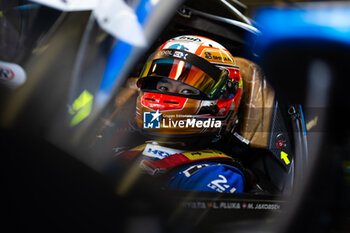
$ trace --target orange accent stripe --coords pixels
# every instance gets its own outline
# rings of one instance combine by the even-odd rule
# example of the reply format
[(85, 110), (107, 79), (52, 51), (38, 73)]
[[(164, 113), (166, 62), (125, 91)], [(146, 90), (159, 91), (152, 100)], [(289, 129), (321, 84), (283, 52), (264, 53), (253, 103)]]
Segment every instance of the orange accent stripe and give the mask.
[(228, 50), (224, 49), (218, 49), (208, 46), (200, 45), (196, 51), (195, 54), (199, 56), (201, 56), (203, 52), (204, 49), (212, 49), (218, 51), (218, 52), (223, 51), (228, 52)]

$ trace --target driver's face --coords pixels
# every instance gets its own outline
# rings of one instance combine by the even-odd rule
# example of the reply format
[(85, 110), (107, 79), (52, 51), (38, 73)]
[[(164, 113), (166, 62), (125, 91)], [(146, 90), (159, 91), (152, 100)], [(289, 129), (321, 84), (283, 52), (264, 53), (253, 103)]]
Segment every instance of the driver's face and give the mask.
[(185, 84), (179, 81), (174, 80), (165, 78), (162, 78), (162, 79), (158, 81), (156, 89), (161, 92), (173, 93), (185, 95), (198, 95), (200, 94), (199, 90), (195, 89), (195, 88)]

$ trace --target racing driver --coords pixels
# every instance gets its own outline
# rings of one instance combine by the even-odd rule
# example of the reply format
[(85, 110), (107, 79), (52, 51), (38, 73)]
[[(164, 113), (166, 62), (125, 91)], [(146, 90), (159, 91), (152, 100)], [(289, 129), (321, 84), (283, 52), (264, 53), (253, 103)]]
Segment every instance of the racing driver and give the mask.
[(210, 39), (201, 36), (183, 35), (169, 40), (160, 46), (149, 58), (144, 66), (137, 83), (140, 92), (137, 99), (136, 116), (136, 122), (141, 131), (151, 139), (144, 144), (120, 153), (115, 157), (119, 159), (136, 161), (141, 171), (157, 177), (161, 176), (166, 177), (161, 184), (161, 188), (173, 190), (189, 190), (234, 193), (243, 193), (248, 187), (251, 179), (250, 174), (239, 161), (221, 151), (211, 148), (212, 143), (216, 143), (235, 129), (238, 111), (242, 94), (242, 81), (239, 69), (232, 55), (220, 44)]

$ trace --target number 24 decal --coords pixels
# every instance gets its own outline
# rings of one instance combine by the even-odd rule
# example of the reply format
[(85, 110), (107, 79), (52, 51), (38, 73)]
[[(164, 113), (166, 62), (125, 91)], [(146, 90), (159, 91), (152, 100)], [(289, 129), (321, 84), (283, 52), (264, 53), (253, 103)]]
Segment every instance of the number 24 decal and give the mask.
[[(223, 175), (219, 175), (219, 177), (220, 179), (213, 180), (211, 183), (223, 191), (225, 191), (227, 187), (228, 188), (231, 187), (227, 184), (227, 179)], [(232, 193), (237, 189), (233, 187), (230, 191), (230, 193)]]

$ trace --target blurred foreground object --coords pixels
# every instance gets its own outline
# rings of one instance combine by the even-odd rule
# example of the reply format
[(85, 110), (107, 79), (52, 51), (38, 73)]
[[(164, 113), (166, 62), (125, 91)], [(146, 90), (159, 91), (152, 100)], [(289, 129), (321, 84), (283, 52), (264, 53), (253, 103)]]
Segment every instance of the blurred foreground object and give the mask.
[[(350, 184), (345, 182), (350, 174), (342, 172), (342, 164), (348, 164), (350, 139), (348, 118), (344, 110), (350, 108), (347, 93), (349, 84), (348, 73), (348, 62), (350, 58), (350, 5), (339, 3), (315, 3), (313, 4), (301, 4), (296, 8), (263, 8), (258, 11), (255, 18), (263, 35), (257, 42), (257, 53), (260, 57), (255, 61), (261, 65), (270, 83), (274, 87), (277, 96), (291, 104), (298, 103), (303, 110), (304, 125), (299, 127), (307, 138), (307, 152), (304, 156), (296, 151), (296, 185), (291, 206), (288, 211), (289, 215), (281, 225), (281, 231), (288, 232), (329, 232), (333, 231), (344, 232), (349, 232), (348, 213)], [(306, 124), (311, 131), (306, 131)], [(302, 140), (302, 136), (295, 139)]]

